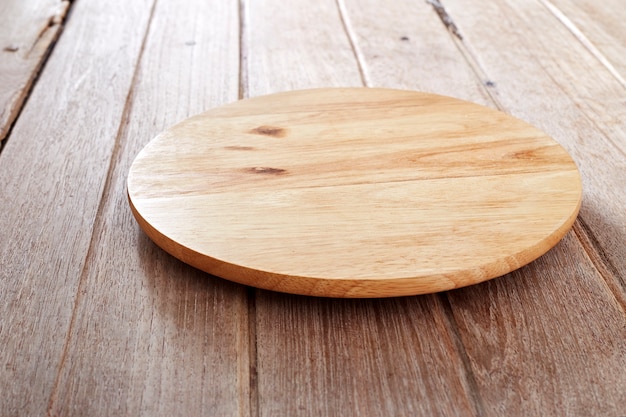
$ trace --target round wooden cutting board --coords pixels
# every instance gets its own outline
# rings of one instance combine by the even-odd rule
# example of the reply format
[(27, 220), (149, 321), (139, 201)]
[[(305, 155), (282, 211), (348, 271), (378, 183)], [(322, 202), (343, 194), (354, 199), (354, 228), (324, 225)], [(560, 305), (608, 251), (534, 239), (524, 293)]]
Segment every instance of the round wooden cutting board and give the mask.
[(532, 261), (554, 246), (571, 227), (579, 210), (582, 192), (578, 169), (568, 154), (557, 142), (530, 125), (501, 112), (461, 100), (430, 94), (386, 89), (344, 88), (295, 91), (243, 100), (188, 119), (158, 135), (137, 155), (128, 177), (128, 198), (137, 221), (154, 242), (178, 259), (217, 276), (256, 287), (291, 293), (335, 297), (383, 297), (430, 293), (466, 286), (500, 276)]

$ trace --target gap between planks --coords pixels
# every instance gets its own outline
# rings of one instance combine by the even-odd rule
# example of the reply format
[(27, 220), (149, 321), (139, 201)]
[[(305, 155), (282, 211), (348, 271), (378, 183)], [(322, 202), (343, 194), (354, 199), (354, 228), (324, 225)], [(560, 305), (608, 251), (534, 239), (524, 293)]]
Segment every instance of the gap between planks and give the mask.
[(250, 417), (259, 417), (260, 413), (259, 402), (258, 375), (257, 328), (256, 302), (258, 289), (252, 287), (248, 287), (246, 292), (248, 328), (249, 339), (248, 342), (248, 352), (249, 358), (248, 362), (249, 368), (249, 403)]
[(469, 48), (465, 45), (465, 41), (458, 27), (445, 7), (440, 0), (427, 0), (427, 3), (430, 4), (449, 34), (451, 39), (458, 50), (466, 61), (477, 78), (482, 89), (486, 94), (497, 109), (504, 112), (505, 107), (498, 98), (494, 87), (496, 86)]
[[(259, 400), (258, 374), (257, 323), (256, 302), (258, 289), (249, 286), (246, 290), (247, 315), (248, 339), (247, 353), (248, 357), (248, 381), (241, 381), (242, 384), (248, 384), (248, 413), (249, 417), (259, 417), (260, 413)], [(248, 44), (246, 40), (247, 16), (246, 8), (247, 4), (246, 0), (239, 0), (238, 6), (239, 42), (239, 66), (238, 99), (241, 100), (249, 97), (249, 92), (247, 58)], [(242, 416), (245, 414), (245, 410), (239, 410)]]
[(357, 64), (358, 70), (360, 76), (361, 82), (364, 87), (368, 87), (372, 84), (368, 80), (364, 70), (363, 62), (365, 61), (363, 56), (357, 46), (355, 33), (350, 24), (343, 0), (336, 0), (336, 3), (340, 20)]
[(245, 38), (246, 22), (247, 15), (246, 10), (246, 0), (239, 0), (238, 16), (239, 30), (239, 76), (238, 99), (240, 100), (247, 98), (248, 94), (247, 63), (247, 59), (245, 52), (248, 48), (247, 43)]

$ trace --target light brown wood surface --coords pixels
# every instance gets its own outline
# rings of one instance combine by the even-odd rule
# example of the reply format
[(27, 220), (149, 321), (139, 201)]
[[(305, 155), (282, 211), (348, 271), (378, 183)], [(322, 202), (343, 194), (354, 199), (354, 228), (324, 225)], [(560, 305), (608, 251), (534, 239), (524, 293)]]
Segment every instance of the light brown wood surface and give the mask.
[[(270, 415), (623, 416), (626, 402), (625, 225), (624, 87), (601, 59), (541, 1), (442, 0), (447, 27), (431, 3), (417, 1), (273, 1), (103, 2), (74, 0), (66, 17), (66, 23), (0, 153), (0, 416), (45, 415)], [(245, 287), (200, 272), (166, 254), (149, 240), (134, 221), (126, 197), (126, 176), (133, 158), (154, 135), (196, 113), (242, 98), (302, 88), (363, 86), (424, 90), (469, 100), (500, 109), (540, 128), (564, 146), (580, 169), (584, 192), (579, 219), (560, 244), (531, 264), (501, 278), (462, 289), (432, 295), (374, 300), (342, 300), (289, 295)], [(585, 0), (550, 0), (615, 68), (619, 69), (622, 2), (613, 0), (595, 6)], [(452, 21), (462, 39), (447, 29)]]
[(300, 90), (240, 101), (188, 119), (158, 135), (138, 155), (128, 174), (129, 202), (140, 225), (157, 244), (176, 257), (202, 270), (240, 283), (283, 292), (330, 297), (383, 297), (422, 294), (467, 286), (508, 273), (541, 256), (562, 238), (576, 219), (582, 191), (578, 171), (573, 161), (560, 145), (530, 125), (492, 109), (445, 96), (399, 90), (365, 88)]

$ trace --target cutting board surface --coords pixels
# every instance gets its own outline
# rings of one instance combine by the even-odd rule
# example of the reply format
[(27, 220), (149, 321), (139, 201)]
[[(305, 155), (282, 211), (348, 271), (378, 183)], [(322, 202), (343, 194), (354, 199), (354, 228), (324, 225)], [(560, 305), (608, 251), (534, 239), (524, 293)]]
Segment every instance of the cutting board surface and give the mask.
[(220, 277), (256, 287), (292, 293), (336, 297), (384, 297), (438, 292), (477, 283), (503, 275), (532, 261), (554, 246), (572, 226), (579, 209), (582, 195), (580, 175), (570, 156), (557, 142), (530, 125), (504, 113), (461, 100), (424, 93), (384, 89), (348, 88), (295, 91), (243, 100), (188, 119), (156, 136), (138, 155), (128, 174), (129, 203), (140, 226), (156, 244), (180, 260)]

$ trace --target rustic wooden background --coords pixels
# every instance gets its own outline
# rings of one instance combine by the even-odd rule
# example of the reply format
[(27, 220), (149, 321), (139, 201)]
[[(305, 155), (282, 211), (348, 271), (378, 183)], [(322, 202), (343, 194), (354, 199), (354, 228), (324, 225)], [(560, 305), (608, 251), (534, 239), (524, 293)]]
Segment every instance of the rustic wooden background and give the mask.
[[(78, 415), (361, 416), (626, 416), (626, 9), (622, 0), (317, 0), (135, 0), (5, 0), (0, 2), (0, 201), (0, 416)], [(582, 210), (574, 228), (554, 250), (522, 269), (483, 284), (435, 295), (375, 300), (347, 300), (300, 297), (252, 289), (201, 273), (162, 252), (140, 231), (127, 206), (125, 180), (134, 155), (159, 131), (193, 114), (237, 99), (285, 90), (330, 86), (368, 86), (430, 91), (493, 106), (540, 127), (567, 148), (581, 169), (584, 191)]]

